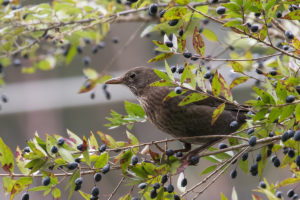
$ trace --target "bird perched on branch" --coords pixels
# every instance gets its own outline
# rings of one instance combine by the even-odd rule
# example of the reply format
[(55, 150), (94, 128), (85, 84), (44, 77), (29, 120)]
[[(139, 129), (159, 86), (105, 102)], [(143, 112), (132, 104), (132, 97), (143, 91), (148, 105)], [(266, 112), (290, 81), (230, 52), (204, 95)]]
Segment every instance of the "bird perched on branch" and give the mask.
[[(242, 106), (227, 102), (225, 105), (225, 109), (212, 126), (211, 123), (213, 111), (221, 104), (225, 102), (220, 98), (216, 98), (212, 95), (205, 99), (182, 106), (177, 105), (183, 100), (183, 98), (195, 91), (188, 91), (181, 95), (165, 100), (164, 99), (167, 95), (175, 89), (175, 86), (150, 86), (150, 84), (162, 79), (155, 73), (153, 69), (145, 67), (137, 67), (130, 70), (120, 77), (111, 79), (106, 82), (106, 84), (122, 84), (127, 86), (137, 98), (144, 110), (147, 116), (154, 125), (164, 132), (169, 134), (177, 138), (198, 136), (221, 135), (227, 135), (237, 130), (245, 121), (247, 109)], [(202, 144), (201, 148), (197, 148), (197, 152), (212, 145), (216, 142), (220, 140), (220, 138), (211, 139), (188, 138), (180, 140), (185, 143), (186, 150), (190, 150), (191, 146), (190, 144)], [(230, 126), (232, 121), (236, 121), (235, 126)]]

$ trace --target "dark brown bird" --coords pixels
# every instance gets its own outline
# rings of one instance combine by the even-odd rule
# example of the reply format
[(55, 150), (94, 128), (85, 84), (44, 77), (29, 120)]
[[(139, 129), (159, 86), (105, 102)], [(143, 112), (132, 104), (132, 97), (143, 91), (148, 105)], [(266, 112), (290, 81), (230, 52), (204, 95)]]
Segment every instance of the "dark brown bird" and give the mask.
[[(195, 91), (189, 91), (179, 96), (174, 97), (164, 101), (162, 100), (176, 87), (164, 86), (154, 87), (156, 86), (150, 86), (151, 83), (161, 80), (152, 69), (145, 67), (137, 67), (130, 70), (122, 76), (107, 81), (106, 84), (125, 84), (134, 93), (150, 121), (161, 130), (177, 138), (184, 137), (215, 135), (227, 135), (237, 130), (245, 121), (245, 115), (246, 109), (241, 110), (238, 106), (231, 104), (226, 104), (224, 111), (216, 121), (211, 127), (212, 113), (223, 101), (217, 99), (213, 97), (209, 97), (203, 100), (182, 106), (177, 106), (182, 99)], [(202, 148), (206, 148), (221, 139), (205, 139), (190, 138), (180, 140), (188, 144), (203, 144)], [(235, 120), (239, 123), (235, 128), (230, 128), (230, 123)], [(190, 149), (190, 145), (185, 146)]]

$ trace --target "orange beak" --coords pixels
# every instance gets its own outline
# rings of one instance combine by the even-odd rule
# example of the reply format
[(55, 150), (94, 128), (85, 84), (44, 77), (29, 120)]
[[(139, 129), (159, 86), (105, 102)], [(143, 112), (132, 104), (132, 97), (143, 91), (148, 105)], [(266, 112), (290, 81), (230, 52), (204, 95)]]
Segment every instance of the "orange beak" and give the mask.
[(121, 84), (122, 82), (122, 78), (120, 77), (115, 77), (117, 78), (113, 78), (111, 79), (106, 81), (105, 84)]

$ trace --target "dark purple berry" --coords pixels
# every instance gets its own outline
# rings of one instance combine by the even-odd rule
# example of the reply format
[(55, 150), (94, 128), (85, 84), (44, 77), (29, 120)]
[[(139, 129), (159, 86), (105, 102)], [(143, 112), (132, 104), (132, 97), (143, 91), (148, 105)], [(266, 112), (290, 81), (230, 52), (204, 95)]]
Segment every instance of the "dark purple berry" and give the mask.
[(230, 128), (237, 128), (238, 126), (238, 122), (236, 121), (232, 121), (230, 124)]
[(158, 9), (158, 5), (156, 4), (151, 4), (149, 8), (148, 12), (150, 16), (155, 16), (156, 12), (157, 14)]
[(185, 187), (187, 184), (187, 179), (185, 178), (183, 178), (181, 182), (181, 187)]
[(99, 194), (99, 188), (95, 186), (94, 186), (91, 191), (92, 196), (98, 196)]
[(259, 184), (260, 187), (264, 189), (266, 189), (267, 186), (265, 182), (261, 181)]
[(108, 173), (110, 170), (110, 164), (106, 164), (102, 169), (101, 172), (104, 174)]
[[(167, 151), (166, 149), (166, 155), (169, 156), (170, 156), (174, 155), (174, 151), (172, 149), (168, 149)], [(176, 89), (175, 87), (175, 92), (176, 94), (180, 94), (182, 91), (179, 92), (178, 90), (182, 89), (179, 87), (180, 88), (176, 90)], [(177, 88), (178, 88), (178, 87), (177, 86)]]
[(167, 23), (171, 26), (176, 26), (178, 24), (179, 20), (178, 19), (174, 19), (170, 21)]
[(82, 185), (83, 181), (84, 180), (80, 177), (75, 180), (75, 185)]
[(230, 175), (232, 179), (235, 179), (237, 176), (237, 170), (235, 169), (231, 171)]
[(147, 185), (147, 183), (142, 183), (137, 186), (141, 189), (145, 189)]
[(288, 31), (285, 31), (285, 35), (287, 39), (291, 40), (294, 39), (294, 35), (290, 30), (286, 30)]
[(216, 13), (220, 15), (222, 15), (226, 12), (226, 8), (224, 6), (220, 6), (216, 8)]
[(105, 151), (107, 147), (106, 146), (105, 144), (104, 144), (100, 146), (99, 149), (99, 150), (101, 153)]
[(168, 193), (172, 193), (174, 190), (174, 188), (172, 184), (169, 184), (167, 187), (167, 191)]
[(160, 188), (160, 184), (157, 182), (153, 184), (153, 188), (155, 189), (159, 189)]
[(251, 25), (251, 31), (253, 32), (257, 32), (259, 28), (260, 27), (256, 24), (252, 24), (254, 25)]
[(152, 199), (156, 198), (157, 194), (156, 190), (154, 188), (152, 191), (151, 189), (150, 196), (151, 200)]
[(184, 52), (183, 55), (185, 58), (191, 58), (192, 57), (192, 53), (188, 52)]
[(190, 166), (191, 165), (196, 165), (199, 161), (199, 156), (191, 156), (189, 159)]
[(50, 184), (51, 180), (49, 176), (47, 176), (43, 178), (42, 181), (42, 185), (44, 186), (48, 186)]
[(286, 97), (286, 101), (287, 103), (291, 103), (295, 100), (295, 96), (294, 95), (290, 95)]
[(56, 154), (58, 152), (58, 148), (56, 146), (52, 146), (51, 149), (51, 153)]
[(133, 166), (137, 164), (138, 162), (138, 158), (135, 154), (133, 157), (132, 155), (131, 161), (131, 165), (133, 165)]
[(255, 129), (254, 128), (250, 128), (249, 130), (248, 128), (247, 134), (249, 135), (253, 133), (254, 133)]
[(77, 162), (73, 162), (68, 164), (68, 168), (69, 170), (73, 170), (77, 168), (78, 167), (78, 163)]
[(29, 194), (27, 192), (23, 194), (21, 200), (29, 200)]
[(225, 143), (220, 143), (218, 146), (219, 149), (224, 149), (228, 147)]
[(287, 196), (290, 198), (294, 195), (294, 191), (295, 190), (291, 189), (287, 192)]
[(251, 136), (249, 140), (249, 145), (252, 147), (256, 145), (256, 140), (257, 140), (256, 136)]
[(57, 142), (58, 147), (59, 146), (62, 146), (63, 145), (65, 141), (64, 138), (59, 138)]
[(94, 179), (96, 183), (97, 182), (101, 181), (102, 177), (101, 173), (97, 173), (94, 175)]

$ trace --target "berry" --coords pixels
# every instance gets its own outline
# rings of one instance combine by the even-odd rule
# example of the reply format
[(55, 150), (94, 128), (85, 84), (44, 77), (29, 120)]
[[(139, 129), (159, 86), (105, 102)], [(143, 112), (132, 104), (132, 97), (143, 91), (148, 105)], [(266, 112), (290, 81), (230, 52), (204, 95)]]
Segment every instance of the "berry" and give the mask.
[(287, 131), (289, 138), (295, 137), (294, 136), (295, 132), (293, 130), (289, 130)]
[(219, 149), (224, 149), (228, 147), (225, 143), (220, 143), (218, 146)]
[[(171, 156), (174, 155), (174, 151), (172, 149), (168, 149), (167, 151), (166, 149), (166, 154), (167, 156)], [(177, 91), (175, 87), (175, 91), (178, 95), (179, 93), (180, 95), (181, 91), (178, 93), (177, 92), (178, 88)], [(180, 86), (179, 89), (181, 89)]]
[(172, 73), (175, 73), (177, 69), (176, 66), (172, 66), (170, 69)]
[(173, 26), (177, 25), (177, 24), (179, 20), (177, 19), (175, 19), (170, 21), (167, 23), (171, 26)]
[(282, 198), (283, 193), (281, 191), (277, 191), (275, 195), (276, 195), (277, 198)]
[(289, 50), (289, 46), (285, 45), (284, 44), (283, 48), (286, 52), (287, 51)]
[(104, 92), (105, 94), (106, 99), (109, 100), (110, 100), (111, 96), (109, 92), (105, 90)]
[(113, 37), (112, 40), (113, 43), (115, 44), (119, 43), (119, 38), (117, 37)]
[(295, 96), (291, 95), (290, 95), (286, 97), (286, 101), (287, 103), (291, 103), (295, 100)]
[(255, 164), (254, 164), (250, 166), (250, 170), (249, 170), (252, 176), (256, 176), (258, 173), (258, 167), (257, 163)]
[(256, 73), (261, 75), (262, 73), (263, 75), (263, 71), (261, 69), (257, 68), (256, 69)]
[(111, 165), (107, 164), (102, 168), (101, 172), (104, 174), (105, 174), (110, 171), (110, 166)]
[(94, 186), (91, 191), (92, 196), (98, 196), (99, 194), (99, 188), (95, 186)]
[(281, 163), (280, 162), (280, 161), (277, 157), (275, 158), (273, 163), (275, 167), (279, 167)]
[(298, 200), (298, 194), (294, 194), (292, 197), (293, 200)]
[(202, 33), (203, 31), (203, 27), (200, 27), (198, 30), (199, 33)]
[(4, 0), (2, 3), (3, 6), (7, 6), (10, 2), (10, 0)]
[(183, 30), (184, 29), (180, 29), (178, 32), (178, 34), (181, 38), (182, 37), (184, 33)]
[(83, 148), (83, 144), (82, 143), (78, 145), (77, 148), (79, 151), (83, 151), (84, 149)]
[(178, 72), (179, 74), (183, 73), (184, 69), (184, 68), (185, 67), (182, 66), (178, 67)]
[(178, 195), (174, 194), (173, 198), (175, 199), (173, 200), (180, 200), (180, 197)]
[(184, 52), (183, 55), (185, 58), (191, 58), (192, 57), (192, 53), (188, 52)]
[(156, 4), (151, 4), (149, 8), (148, 12), (150, 16), (153, 16), (157, 13), (158, 9), (158, 5)]
[(137, 186), (141, 189), (145, 189), (147, 185), (147, 183), (142, 183)]
[(131, 161), (131, 165), (133, 165), (133, 166), (137, 164), (138, 162), (138, 158), (135, 154), (133, 157), (132, 155)]
[(172, 193), (174, 190), (174, 188), (172, 184), (169, 184), (167, 187), (167, 191), (168, 193)]
[(272, 151), (273, 150), (269, 149), (267, 151), (267, 157), (271, 156), (272, 155)]
[(26, 147), (22, 150), (26, 153), (29, 153), (30, 152), (30, 148), (28, 147)]
[(82, 185), (83, 181), (84, 180), (80, 177), (75, 180), (75, 185)]
[[(182, 92), (182, 88), (180, 87), (176, 87), (174, 90), (176, 94), (181, 94)], [(166, 151), (166, 153), (167, 153), (167, 152)]]
[(259, 184), (260, 187), (264, 189), (266, 189), (267, 186), (265, 182), (261, 181)]
[(100, 146), (99, 149), (99, 150), (101, 153), (105, 151), (107, 147), (106, 146), (105, 144), (104, 144)]
[(152, 199), (156, 198), (157, 194), (156, 190), (154, 188), (150, 193), (150, 198)]
[(189, 160), (190, 165), (196, 165), (199, 161), (199, 156), (191, 156)]
[(153, 188), (155, 189), (159, 189), (160, 188), (160, 184), (157, 182), (153, 184)]
[(220, 15), (224, 14), (226, 12), (226, 8), (222, 6), (220, 6), (216, 8), (216, 13)]
[(47, 176), (43, 178), (42, 181), (42, 185), (44, 186), (48, 186), (50, 184), (51, 180), (49, 176)]
[(78, 163), (77, 162), (73, 162), (68, 164), (68, 168), (69, 170), (73, 170), (77, 168), (78, 167)]
[(255, 13), (255, 15), (254, 13), (255, 17), (260, 17), (261, 15), (261, 13)]
[(56, 146), (52, 146), (51, 149), (51, 153), (56, 154), (58, 152), (58, 148)]
[(172, 48), (173, 47), (173, 43), (170, 41), (166, 41), (165, 43), (167, 47)]
[(65, 141), (64, 138), (59, 138), (57, 142), (58, 147), (59, 146), (62, 146), (63, 145)]
[(88, 66), (90, 64), (91, 60), (89, 56), (85, 56), (83, 59), (83, 62), (85, 66)]
[(252, 24), (254, 25), (251, 25), (251, 31), (253, 32), (257, 32), (259, 28), (260, 27), (256, 24)]
[(294, 191), (295, 190), (291, 189), (287, 192), (287, 196), (290, 198), (294, 195)]
[(97, 46), (98, 46), (99, 49), (101, 49), (105, 47), (105, 42), (104, 41), (100, 41)]
[(262, 157), (262, 155), (260, 153), (256, 155), (256, 162), (257, 162), (261, 161)]
[(181, 152), (177, 152), (176, 155), (176, 157), (182, 157), (183, 155), (183, 153)]
[(248, 152), (245, 152), (242, 156), (242, 161), (246, 161), (248, 158)]
[(286, 33), (285, 34), (286, 38), (291, 40), (295, 38), (294, 37), (293, 33), (289, 30), (288, 30), (284, 32)]
[(102, 177), (103, 176), (99, 173), (97, 173), (94, 175), (94, 179), (96, 183), (97, 182), (101, 181)]
[(79, 164), (81, 162), (81, 158), (76, 158), (75, 161), (76, 162)]
[(294, 139), (296, 141), (300, 141), (300, 130), (298, 130), (295, 132)]
[(92, 41), (88, 38), (83, 38), (83, 39), (85, 43), (86, 44), (90, 44), (91, 42)]
[(208, 23), (210, 22), (209, 19), (204, 19), (203, 22), (204, 25), (210, 24)]
[(284, 142), (287, 141), (289, 139), (289, 135), (288, 132), (284, 132), (282, 135), (281, 139), (283, 143)]
[(275, 70), (273, 70), (268, 73), (272, 76), (276, 76), (277, 75), (277, 71)]
[(95, 98), (95, 93), (93, 91), (90, 95), (90, 98), (93, 99)]
[(274, 162), (276, 158), (277, 159), (278, 159), (276, 155), (275, 155), (271, 157), (271, 161)]
[(248, 28), (251, 28), (252, 26), (250, 22), (247, 22), (246, 24)]
[(168, 176), (167, 175), (163, 175), (161, 178), (161, 184), (165, 184), (167, 182), (168, 178)]
[(218, 0), (212, 0), (211, 3), (218, 3)]
[(77, 53), (81, 54), (83, 51), (83, 50), (81, 46), (77, 46), (76, 49), (77, 49)]
[(181, 182), (181, 187), (185, 187), (187, 184), (187, 179), (185, 178), (183, 178)]
[(238, 122), (236, 121), (232, 121), (230, 124), (230, 128), (237, 128), (238, 126)]
[(252, 147), (256, 145), (256, 137), (255, 136), (251, 136), (249, 140), (249, 145)]
[(212, 77), (212, 73), (209, 71), (205, 73), (204, 76), (205, 79), (210, 79)]
[(94, 46), (92, 50), (92, 53), (95, 54), (98, 52), (98, 46)]
[(24, 193), (22, 196), (21, 200), (29, 200), (29, 194), (28, 193)]
[(248, 129), (247, 133), (248, 135), (252, 134), (255, 130), (254, 128), (249, 128), (251, 129)]
[(159, 17), (162, 18), (166, 11), (167, 10), (161, 10), (159, 13)]
[(232, 179), (235, 179), (237, 175), (237, 173), (236, 169), (235, 169), (231, 171), (230, 175)]
[(295, 151), (292, 149), (291, 148), (288, 152), (288, 156), (291, 158), (293, 158), (295, 155)]

